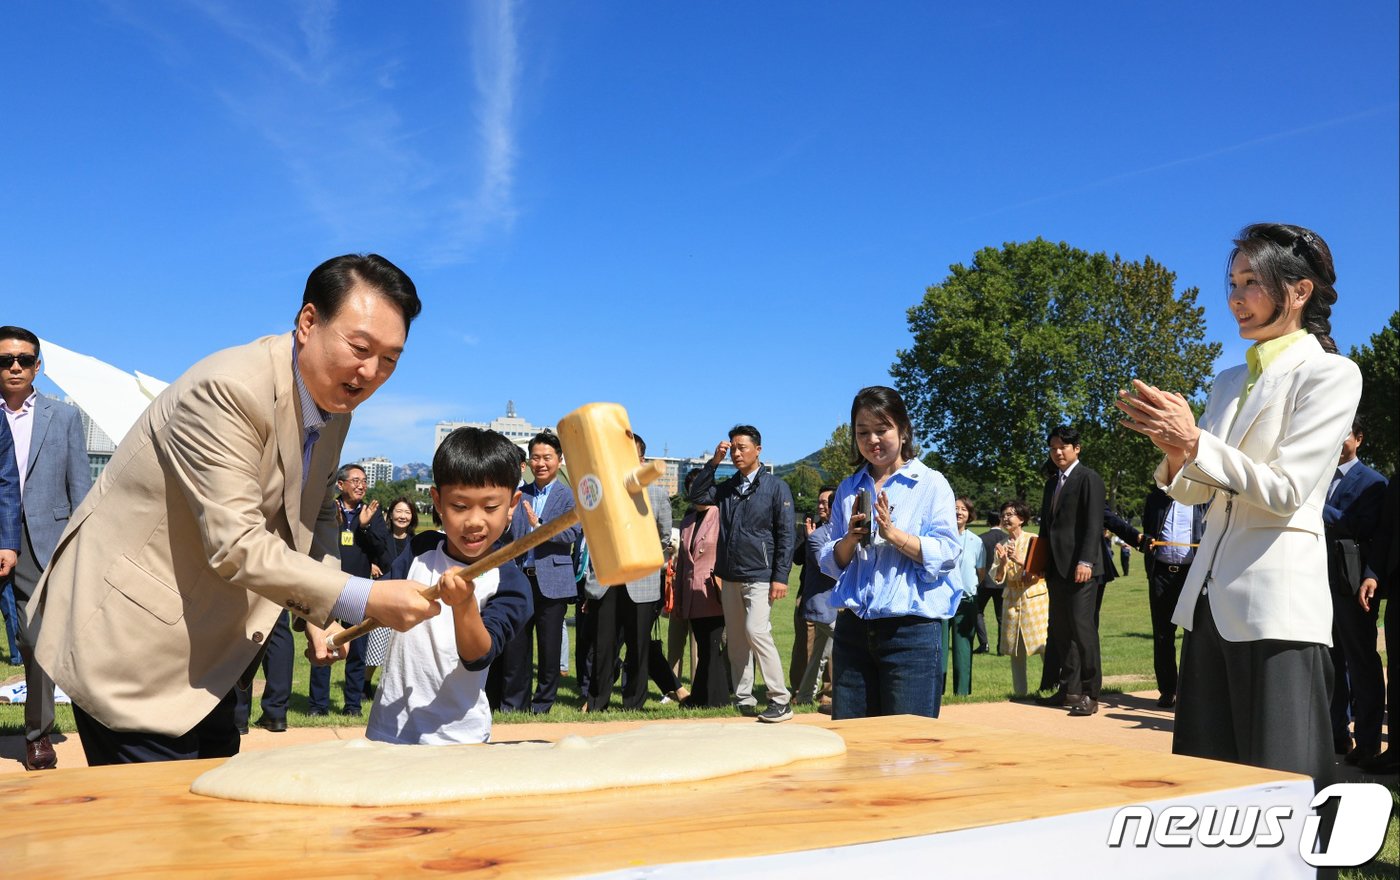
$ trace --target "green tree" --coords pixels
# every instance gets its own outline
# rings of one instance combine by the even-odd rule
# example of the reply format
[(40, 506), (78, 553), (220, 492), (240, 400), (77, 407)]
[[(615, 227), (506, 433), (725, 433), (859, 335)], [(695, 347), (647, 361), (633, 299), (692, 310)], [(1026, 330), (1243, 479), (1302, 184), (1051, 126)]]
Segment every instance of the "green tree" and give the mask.
[(386, 510), (392, 501), (401, 496), (405, 496), (420, 504), (429, 500), (425, 497), (420, 497), (416, 491), (416, 479), (407, 479), (378, 483), (366, 492), (365, 502), (378, 501), (382, 510)]
[(1120, 427), (1113, 399), (1134, 377), (1197, 399), (1204, 389), (1221, 346), (1204, 342), (1204, 316), (1195, 287), (1175, 293), (1175, 274), (1150, 258), (1133, 262), (1038, 239), (977, 251), (970, 266), (955, 263), (942, 283), (928, 288), (922, 301), (907, 312), (913, 346), (899, 352), (891, 371), (920, 436), (937, 449), (950, 481), (966, 483), (991, 504), (1016, 496), (1037, 505), (1046, 455), (1046, 432), (1058, 423), (1069, 423), (1081, 430), (1085, 462), (1100, 472), (1108, 486), (1110, 503), (1132, 510), (1139, 506), (1158, 455), (1147, 439)]
[(850, 462), (851, 429), (849, 423), (843, 423), (835, 429), (818, 454), (818, 467), (825, 482), (830, 485), (836, 485), (854, 470)]
[(1363, 445), (1359, 454), (1362, 459), (1388, 477), (1394, 473), (1400, 463), (1400, 422), (1396, 422), (1400, 404), (1400, 311), (1392, 313), (1385, 327), (1370, 338), (1369, 345), (1351, 349), (1349, 354), (1361, 370), (1363, 381), (1362, 397), (1359, 411), (1365, 431)]
[(802, 462), (782, 478), (788, 485), (793, 497), (796, 519), (800, 521), (809, 516), (815, 517), (817, 496), (822, 485), (822, 475), (814, 468)]

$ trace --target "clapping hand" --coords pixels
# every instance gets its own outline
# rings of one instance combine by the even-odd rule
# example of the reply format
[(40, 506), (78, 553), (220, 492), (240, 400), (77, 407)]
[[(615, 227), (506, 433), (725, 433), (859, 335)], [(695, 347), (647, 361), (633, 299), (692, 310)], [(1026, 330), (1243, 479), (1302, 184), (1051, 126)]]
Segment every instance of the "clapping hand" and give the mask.
[(358, 519), (361, 527), (368, 527), (372, 519), (377, 513), (379, 509), (379, 501), (372, 501), (367, 504), (361, 505)]
[(1120, 390), (1115, 406), (1127, 416), (1119, 424), (1147, 437), (1167, 455), (1184, 459), (1194, 456), (1200, 432), (1188, 401), (1179, 393), (1165, 391), (1135, 379), (1132, 391)]

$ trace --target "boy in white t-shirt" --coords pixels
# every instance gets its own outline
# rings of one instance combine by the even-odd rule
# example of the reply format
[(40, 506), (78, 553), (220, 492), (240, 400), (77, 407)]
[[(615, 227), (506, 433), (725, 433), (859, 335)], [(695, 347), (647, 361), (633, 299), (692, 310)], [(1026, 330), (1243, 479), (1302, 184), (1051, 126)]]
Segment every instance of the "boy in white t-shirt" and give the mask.
[[(373, 740), (409, 744), (481, 743), (490, 740), (491, 712), (483, 689), (491, 662), (531, 616), (533, 604), (529, 582), (518, 566), (507, 564), (470, 581), (454, 575), (442, 579), (440, 601), (450, 609), (390, 639), (382, 679), (369, 715), (366, 736)], [(450, 569), (463, 567), (488, 554), (506, 529), (519, 498), (519, 457), (515, 444), (497, 432), (463, 427), (452, 432), (439, 447), (433, 459), (434, 488), (430, 491), (446, 537), (437, 547), (410, 560), (406, 554), (395, 562), (388, 576), (435, 584)]]

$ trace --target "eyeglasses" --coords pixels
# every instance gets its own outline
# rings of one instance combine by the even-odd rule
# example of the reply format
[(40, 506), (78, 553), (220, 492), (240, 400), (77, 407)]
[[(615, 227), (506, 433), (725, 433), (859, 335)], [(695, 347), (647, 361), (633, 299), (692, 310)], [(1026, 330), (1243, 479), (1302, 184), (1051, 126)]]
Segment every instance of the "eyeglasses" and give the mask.
[(0, 354), (0, 369), (10, 369), (17, 360), (22, 369), (29, 369), (34, 367), (38, 361), (38, 357), (33, 354), (23, 354), (19, 355), (7, 354)]
[(367, 481), (363, 478), (348, 478), (340, 482), (343, 482), (352, 486), (367, 485)]

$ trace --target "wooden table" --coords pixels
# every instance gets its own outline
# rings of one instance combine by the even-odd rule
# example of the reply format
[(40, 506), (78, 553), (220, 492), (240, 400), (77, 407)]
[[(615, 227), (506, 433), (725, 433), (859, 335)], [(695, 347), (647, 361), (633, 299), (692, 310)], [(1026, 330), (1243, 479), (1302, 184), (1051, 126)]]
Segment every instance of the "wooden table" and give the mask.
[[(1044, 820), (1166, 800), (1181, 802), (1223, 791), (1288, 787), (1311, 794), (1311, 781), (1279, 772), (906, 716), (827, 723), (847, 739), (848, 755), (692, 784), (389, 808), (318, 808), (231, 802), (195, 796), (187, 790), (192, 779), (217, 761), (69, 769), (5, 778), (0, 783), (0, 811), (7, 827), (5, 874), (15, 877), (152, 877), (381, 876), (452, 873), (489, 877), (511, 874), (569, 876), (713, 859), (760, 859), (774, 854), (894, 841), (949, 842), (961, 830)], [(1024, 841), (1009, 834), (981, 856), (985, 876), (1004, 876), (998, 865)], [(1063, 841), (1092, 855), (1106, 850), (1107, 821), (1091, 839)], [(1063, 853), (1025, 853), (1052, 869)], [(1163, 849), (1137, 851), (1161, 859)]]

